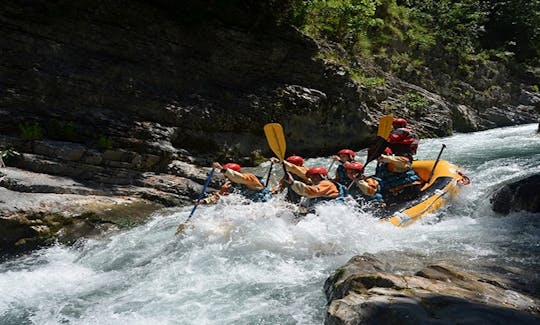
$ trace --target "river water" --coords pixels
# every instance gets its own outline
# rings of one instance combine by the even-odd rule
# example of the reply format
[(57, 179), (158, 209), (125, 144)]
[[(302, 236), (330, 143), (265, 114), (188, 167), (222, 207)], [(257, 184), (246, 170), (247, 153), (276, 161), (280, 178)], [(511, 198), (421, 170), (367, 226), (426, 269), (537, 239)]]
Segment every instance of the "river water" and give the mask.
[[(0, 324), (323, 324), (326, 302), (323, 291), (323, 283), (332, 272), (357, 254), (370, 253), (390, 259), (398, 272), (406, 273), (417, 269), (428, 262), (445, 259), (472, 270), (520, 270), (521, 279), (538, 287), (540, 264), (540, 217), (525, 213), (514, 213), (508, 216), (497, 216), (490, 210), (489, 193), (502, 184), (540, 171), (540, 137), (535, 134), (536, 125), (525, 125), (421, 141), (417, 159), (435, 159), (442, 144), (447, 144), (442, 158), (459, 165), (472, 180), (472, 184), (464, 188), (450, 205), (408, 228), (398, 229), (387, 223), (379, 223), (367, 213), (355, 212), (345, 205), (329, 205), (320, 208), (317, 214), (295, 222), (291, 213), (280, 202), (254, 203), (248, 204), (233, 196), (225, 198), (216, 206), (199, 206), (191, 224), (181, 237), (174, 237), (175, 227), (189, 215), (191, 207), (171, 209), (159, 213), (147, 224), (103, 239), (84, 241), (72, 247), (58, 246), (47, 248), (0, 264)], [(329, 165), (331, 160), (327, 157), (307, 160), (306, 165)], [(262, 175), (269, 169), (267, 164), (255, 170)], [(366, 152), (359, 151), (360, 160), (364, 161)], [(278, 167), (274, 178), (281, 176)]]

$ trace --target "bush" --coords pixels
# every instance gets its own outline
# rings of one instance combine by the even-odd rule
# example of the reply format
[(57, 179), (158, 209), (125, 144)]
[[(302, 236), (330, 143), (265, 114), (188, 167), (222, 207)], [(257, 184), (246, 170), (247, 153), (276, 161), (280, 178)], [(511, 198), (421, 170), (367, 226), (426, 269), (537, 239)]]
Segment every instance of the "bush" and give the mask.
[(30, 141), (43, 139), (43, 131), (40, 125), (36, 122), (32, 123), (28, 122), (24, 122), (26, 123), (19, 124), (19, 127), (21, 138), (26, 141)]

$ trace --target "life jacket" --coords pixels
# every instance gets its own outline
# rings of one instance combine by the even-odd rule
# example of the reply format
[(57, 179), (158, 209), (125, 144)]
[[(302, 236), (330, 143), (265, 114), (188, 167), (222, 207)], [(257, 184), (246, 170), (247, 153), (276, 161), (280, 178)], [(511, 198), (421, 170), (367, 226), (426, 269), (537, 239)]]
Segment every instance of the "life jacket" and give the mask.
[(416, 154), (418, 147), (419, 143), (419, 139), (417, 135), (408, 128), (399, 128), (392, 131), (388, 139), (389, 147), (394, 155), (400, 155), (409, 157), (412, 162), (412, 156)]
[(350, 184), (352, 180), (347, 176), (346, 171), (343, 164), (341, 164), (337, 167), (336, 171), (338, 178), (334, 183), (344, 185), (345, 187), (349, 185)]
[(372, 179), (378, 182), (377, 189), (376, 193), (372, 196), (367, 195), (359, 188), (357, 183), (355, 182), (352, 187), (348, 190), (349, 194), (350, 195), (356, 200), (360, 199), (366, 202), (382, 202), (384, 201), (383, 197), (381, 193), (381, 187), (382, 181), (381, 179), (377, 177), (372, 176), (368, 178), (365, 180), (369, 183), (371, 178)]
[(387, 163), (380, 163), (376, 170), (376, 175), (381, 181), (380, 185), (381, 187), (381, 192), (383, 193), (392, 192), (390, 193), (396, 192), (406, 187), (414, 185), (421, 184), (421, 180), (414, 170), (410, 167), (408, 171), (400, 173), (396, 173), (390, 172), (388, 168)]
[[(266, 186), (261, 190), (250, 189), (246, 186), (238, 183), (230, 182), (229, 188), (229, 192), (240, 194), (249, 199), (255, 202), (265, 202), (271, 199), (272, 197), (270, 190)], [(263, 178), (259, 176), (256, 176), (263, 185)]]

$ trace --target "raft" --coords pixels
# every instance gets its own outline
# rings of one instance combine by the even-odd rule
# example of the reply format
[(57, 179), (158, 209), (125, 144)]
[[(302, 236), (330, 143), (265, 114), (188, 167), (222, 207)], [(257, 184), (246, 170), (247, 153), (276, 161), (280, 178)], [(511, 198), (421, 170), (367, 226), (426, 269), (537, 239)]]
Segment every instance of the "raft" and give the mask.
[(425, 184), (423, 185), (419, 197), (413, 200), (400, 203), (387, 207), (388, 214), (385, 220), (390, 222), (397, 227), (406, 227), (421, 219), (427, 215), (439, 209), (448, 203), (457, 193), (461, 186), (469, 183), (469, 179), (461, 171), (456, 165), (444, 160), (439, 160), (433, 173), (431, 180), (427, 182), (432, 169), (436, 160), (421, 160), (414, 161), (412, 167)]

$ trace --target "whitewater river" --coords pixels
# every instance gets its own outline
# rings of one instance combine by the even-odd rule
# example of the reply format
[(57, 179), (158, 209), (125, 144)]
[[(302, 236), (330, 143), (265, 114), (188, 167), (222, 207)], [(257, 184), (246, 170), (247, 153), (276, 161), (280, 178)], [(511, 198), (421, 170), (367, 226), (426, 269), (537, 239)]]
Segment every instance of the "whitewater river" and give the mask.
[[(515, 213), (504, 217), (495, 215), (490, 209), (488, 195), (502, 184), (540, 171), (540, 137), (534, 133), (537, 125), (526, 125), (421, 141), (417, 159), (435, 159), (442, 144), (448, 145), (442, 157), (461, 166), (472, 181), (447, 208), (408, 228), (398, 229), (387, 223), (379, 223), (367, 213), (355, 212), (343, 205), (327, 206), (297, 223), (293, 222), (291, 213), (278, 202), (243, 204), (236, 197), (228, 197), (215, 206), (198, 208), (191, 227), (180, 237), (174, 237), (176, 226), (188, 216), (191, 207), (171, 209), (157, 215), (146, 225), (117, 234), (107, 239), (82, 242), (74, 247), (52, 247), (0, 264), (0, 324), (323, 324), (326, 302), (323, 292), (323, 283), (332, 272), (356, 254), (371, 253), (393, 260), (397, 270), (405, 273), (418, 268), (424, 263), (441, 259), (450, 260), (471, 270), (488, 270), (496, 265), (501, 271), (512, 266), (524, 270), (523, 280), (538, 286), (538, 271), (540, 267), (540, 217), (524, 213)], [(329, 158), (308, 159), (306, 165), (329, 165)], [(267, 163), (257, 170), (263, 175), (268, 169)], [(366, 151), (359, 151), (360, 161), (365, 159)], [(275, 177), (281, 176), (278, 167)]]

